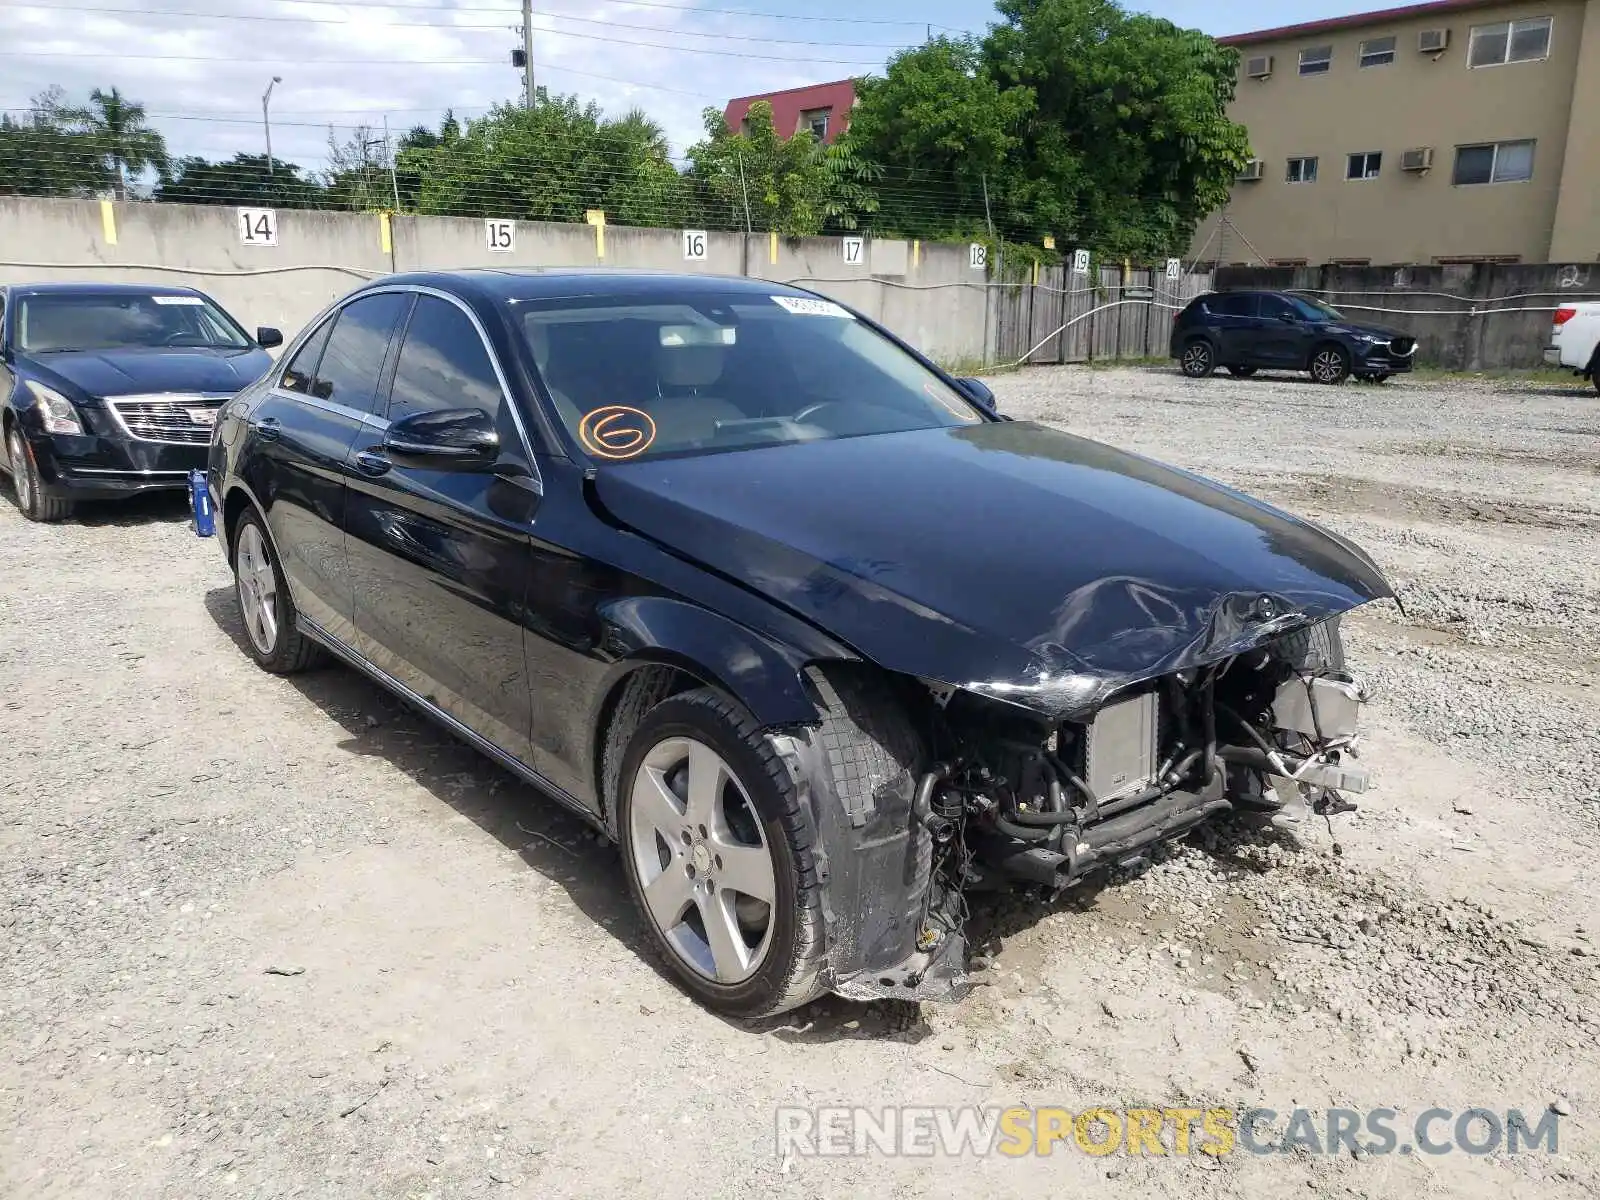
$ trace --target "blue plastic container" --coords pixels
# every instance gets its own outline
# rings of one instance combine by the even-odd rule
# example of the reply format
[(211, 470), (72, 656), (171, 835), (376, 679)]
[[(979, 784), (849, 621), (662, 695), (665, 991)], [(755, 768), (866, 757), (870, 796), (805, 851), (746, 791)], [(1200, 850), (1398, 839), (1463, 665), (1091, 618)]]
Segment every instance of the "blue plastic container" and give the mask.
[(214, 537), (215, 529), (214, 512), (204, 470), (191, 470), (188, 478), (191, 507), (195, 532), (200, 537)]

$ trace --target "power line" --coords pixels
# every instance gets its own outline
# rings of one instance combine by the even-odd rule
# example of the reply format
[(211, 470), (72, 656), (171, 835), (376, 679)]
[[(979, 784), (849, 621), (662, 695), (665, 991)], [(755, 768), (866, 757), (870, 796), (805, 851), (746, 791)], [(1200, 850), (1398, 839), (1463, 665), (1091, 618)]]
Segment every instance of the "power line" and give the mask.
[[(65, 11), (144, 18), (151, 17), (342, 26), (366, 23), (361, 19), (245, 13), (223, 13), (153, 9), (112, 8), (96, 5), (17, 3), (0, 1), (0, 9), (47, 11)], [(849, 43), (831, 39), (817, 40), (779, 38), (744, 34), (709, 32), (651, 25), (642, 25), (545, 11), (538, 14), (539, 20), (554, 20), (678, 36), (784, 45), (827, 46), (839, 49), (872, 49), (897, 50), (906, 48), (904, 43)], [(502, 24), (471, 24), (446, 21), (374, 21), (374, 25), (385, 28), (423, 28), (478, 33), (504, 33), (509, 27)]]

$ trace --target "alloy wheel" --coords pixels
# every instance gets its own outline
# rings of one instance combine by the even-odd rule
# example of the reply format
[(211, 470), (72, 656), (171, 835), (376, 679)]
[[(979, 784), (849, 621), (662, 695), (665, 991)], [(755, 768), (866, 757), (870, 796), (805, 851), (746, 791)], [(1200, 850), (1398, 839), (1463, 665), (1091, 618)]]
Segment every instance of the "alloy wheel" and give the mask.
[(1343, 379), (1347, 369), (1343, 355), (1337, 350), (1330, 348), (1320, 351), (1314, 358), (1312, 364), (1312, 375), (1319, 382), (1327, 384), (1336, 383)]
[(1211, 367), (1211, 349), (1204, 341), (1197, 341), (1185, 348), (1182, 360), (1182, 366), (1185, 373), (1191, 376), (1200, 376), (1208, 373)]
[(25, 512), (32, 506), (32, 480), (26, 455), (27, 451), (22, 438), (17, 431), (12, 430), (7, 444), (13, 484), (19, 507)]
[(771, 949), (776, 881), (774, 860), (759, 818), (743, 784), (719, 754), (709, 746), (693, 738), (673, 737), (656, 744), (645, 756), (634, 776), (628, 809), (629, 844), (646, 911), (674, 954), (695, 972), (720, 984), (736, 984), (755, 975)]
[(278, 611), (276, 599), (276, 576), (264, 538), (255, 522), (247, 522), (240, 532), (236, 551), (235, 568), (238, 594), (245, 625), (252, 642), (262, 655), (272, 655), (278, 638)]

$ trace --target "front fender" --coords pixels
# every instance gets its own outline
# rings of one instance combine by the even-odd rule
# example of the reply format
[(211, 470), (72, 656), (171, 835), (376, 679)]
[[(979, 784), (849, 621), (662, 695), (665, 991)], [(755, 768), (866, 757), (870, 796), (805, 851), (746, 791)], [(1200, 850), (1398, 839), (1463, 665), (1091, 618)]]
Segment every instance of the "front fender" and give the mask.
[[(822, 659), (856, 659), (855, 653), (805, 624), (791, 620), (783, 641), (756, 632), (727, 617), (687, 601), (664, 596), (630, 596), (600, 606), (605, 653), (615, 659), (597, 691), (602, 704), (619, 680), (643, 663), (656, 663), (677, 668), (720, 688), (740, 702), (763, 727), (783, 727), (816, 722), (820, 713), (802, 678), (805, 664)], [(591, 727), (596, 727), (602, 714), (598, 710), (591, 715)]]

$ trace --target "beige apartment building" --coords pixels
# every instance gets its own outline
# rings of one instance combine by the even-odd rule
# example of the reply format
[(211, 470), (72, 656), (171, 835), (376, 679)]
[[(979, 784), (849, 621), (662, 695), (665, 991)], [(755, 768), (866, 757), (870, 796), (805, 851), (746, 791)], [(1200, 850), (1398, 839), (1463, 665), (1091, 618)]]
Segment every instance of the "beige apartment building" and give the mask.
[(1227, 263), (1300, 263), (1589, 262), (1600, 260), (1600, 0), (1438, 0), (1434, 2), (1222, 38), (1240, 54), (1239, 79), (1231, 116), (1248, 128), (1254, 160), (1234, 188), (1227, 208), (1202, 223), (1190, 251), (1194, 259)]

